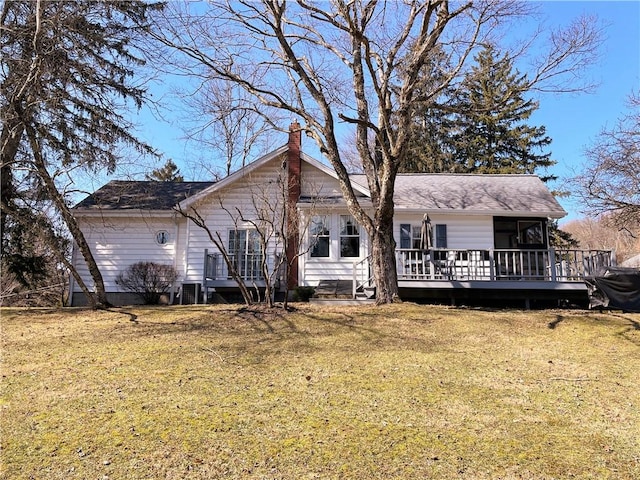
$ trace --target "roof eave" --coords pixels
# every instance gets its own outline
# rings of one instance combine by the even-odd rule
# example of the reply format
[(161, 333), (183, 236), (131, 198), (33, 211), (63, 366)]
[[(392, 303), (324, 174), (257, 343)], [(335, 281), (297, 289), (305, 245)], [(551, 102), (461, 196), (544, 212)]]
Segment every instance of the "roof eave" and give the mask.
[(172, 218), (177, 214), (173, 209), (164, 209), (160, 210), (156, 209), (152, 210), (142, 209), (116, 209), (95, 207), (93, 208), (79, 208), (72, 210), (75, 217), (94, 217), (98, 218), (111, 217), (131, 218), (133, 216), (137, 216), (147, 218), (151, 217), (158, 218)]
[(441, 208), (435, 208), (410, 206), (404, 207), (400, 205), (395, 205), (395, 212), (414, 213), (446, 214), (476, 216), (497, 216), (532, 217), (544, 217), (558, 219), (565, 217), (568, 213), (565, 211), (541, 211), (519, 210), (484, 210)]

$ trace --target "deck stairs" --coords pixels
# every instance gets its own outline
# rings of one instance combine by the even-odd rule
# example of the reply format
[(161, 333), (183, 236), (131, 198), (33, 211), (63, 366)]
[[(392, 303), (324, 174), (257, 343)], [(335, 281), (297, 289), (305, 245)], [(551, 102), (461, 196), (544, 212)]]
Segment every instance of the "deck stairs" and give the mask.
[(375, 299), (367, 296), (362, 290), (356, 292), (355, 299), (353, 295), (353, 282), (350, 280), (321, 280), (316, 288), (313, 296), (310, 300), (311, 303), (333, 305), (357, 305), (371, 303), (375, 303)]

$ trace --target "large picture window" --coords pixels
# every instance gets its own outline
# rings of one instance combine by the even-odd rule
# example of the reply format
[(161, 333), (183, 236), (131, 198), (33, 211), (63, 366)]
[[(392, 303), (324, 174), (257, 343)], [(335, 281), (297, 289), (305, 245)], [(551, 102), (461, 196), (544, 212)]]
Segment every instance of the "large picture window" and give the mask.
[(545, 219), (537, 218), (524, 218), (494, 217), (494, 236), (495, 248), (500, 249), (508, 249), (523, 248), (525, 249), (546, 248), (548, 241), (546, 230), (547, 224)]
[(360, 257), (360, 230), (358, 225), (353, 217), (349, 215), (340, 215), (340, 257)]
[(327, 216), (314, 216), (311, 221), (310, 228), (310, 242), (311, 246), (310, 255), (312, 257), (330, 257), (330, 230)]

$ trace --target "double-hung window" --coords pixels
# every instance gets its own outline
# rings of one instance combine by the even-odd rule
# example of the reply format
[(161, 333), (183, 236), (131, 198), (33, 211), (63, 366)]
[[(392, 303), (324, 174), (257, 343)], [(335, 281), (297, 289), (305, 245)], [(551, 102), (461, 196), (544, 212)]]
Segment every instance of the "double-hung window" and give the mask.
[(360, 257), (360, 230), (358, 225), (353, 217), (349, 215), (340, 215), (340, 257), (344, 258), (347, 257)]
[(421, 225), (400, 224), (400, 231), (401, 235), (400, 240), (400, 249), (420, 249), (422, 244), (421, 239)]
[(426, 249), (426, 245), (430, 244), (433, 248), (447, 248), (447, 224), (435, 224), (435, 231), (429, 234), (431, 238), (422, 240), (422, 226), (420, 225), (400, 224), (400, 249), (411, 249), (415, 250), (420, 249)]
[(324, 215), (312, 216), (310, 228), (310, 243), (311, 247), (310, 252), (311, 257), (330, 257), (330, 230), (327, 216)]
[(229, 230), (228, 253), (232, 260), (233, 265), (240, 277), (246, 279), (262, 279), (262, 274), (261, 269), (262, 251), (260, 239), (258, 232), (253, 229), (237, 229), (233, 230)]

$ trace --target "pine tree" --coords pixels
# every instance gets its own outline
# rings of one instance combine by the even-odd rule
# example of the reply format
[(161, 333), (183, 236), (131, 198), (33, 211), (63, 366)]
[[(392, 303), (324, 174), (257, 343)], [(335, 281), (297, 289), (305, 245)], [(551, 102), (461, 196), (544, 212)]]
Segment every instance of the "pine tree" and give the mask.
[(170, 182), (184, 182), (184, 177), (180, 173), (178, 166), (170, 159), (168, 159), (163, 167), (154, 170), (149, 174), (145, 174), (145, 179), (149, 181)]
[(476, 56), (476, 63), (464, 79), (453, 102), (456, 110), (453, 120), (456, 130), (451, 139), (453, 146), (455, 161), (460, 171), (475, 173), (526, 173), (531, 174), (554, 165), (555, 161), (550, 158), (552, 153), (541, 151), (551, 143), (544, 126), (531, 126), (526, 123), (539, 105), (536, 101), (525, 99), (524, 95), (528, 88), (527, 77), (514, 70), (512, 59), (506, 54), (497, 60), (495, 50), (489, 45)]
[(451, 172), (456, 170), (451, 142), (451, 131), (452, 127), (449, 102), (454, 97), (450, 88), (442, 90), (442, 85), (450, 67), (447, 62), (447, 57), (439, 46), (429, 56), (420, 73), (419, 87), (416, 89), (415, 100), (412, 105), (412, 120), (410, 125), (409, 146), (409, 153), (399, 171), (404, 172), (419, 172), (428, 173)]
[[(141, 1), (116, 2), (112, 1), (71, 2), (60, 0), (15, 0), (3, 2), (0, 13), (1, 27), (0, 31), (2, 67), (0, 71), (0, 104), (2, 116), (1, 145), (2, 206), (1, 233), (4, 252), (8, 242), (20, 242), (8, 236), (23, 230), (9, 227), (32, 218), (35, 224), (41, 210), (35, 210), (45, 201), (52, 217), (62, 219), (84, 258), (94, 283), (95, 293), (90, 293), (76, 272), (72, 272), (94, 306), (107, 303), (103, 280), (87, 243), (69, 207), (70, 200), (59, 179), (79, 167), (89, 171), (101, 169), (113, 172), (118, 162), (119, 146), (128, 146), (145, 153), (154, 153), (151, 148), (133, 136), (130, 124), (122, 114), (129, 101), (137, 107), (141, 106), (145, 92), (132, 83), (135, 68), (143, 64), (136, 40), (150, 10), (160, 8)], [(43, 239), (48, 237), (49, 231), (42, 230)]]
[[(409, 143), (411, 152), (403, 166), (403, 172), (517, 173), (535, 173), (556, 164), (544, 150), (551, 142), (544, 126), (534, 127), (526, 123), (538, 107), (538, 102), (523, 98), (529, 86), (526, 76), (514, 71), (512, 60), (507, 54), (496, 60), (496, 51), (489, 45), (475, 57), (475, 63), (457, 87), (434, 93), (430, 86), (439, 78), (447, 75), (446, 59), (435, 55), (421, 77), (422, 100), (415, 102)], [(554, 177), (542, 177), (546, 180)]]

